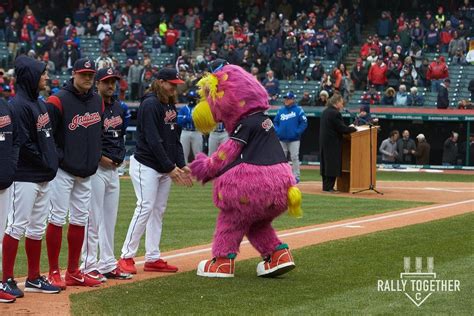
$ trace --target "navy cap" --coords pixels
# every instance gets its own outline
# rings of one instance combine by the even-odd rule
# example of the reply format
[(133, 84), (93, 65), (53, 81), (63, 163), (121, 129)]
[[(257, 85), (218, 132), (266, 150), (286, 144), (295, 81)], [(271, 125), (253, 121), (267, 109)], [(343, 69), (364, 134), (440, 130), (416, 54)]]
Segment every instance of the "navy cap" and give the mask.
[(95, 65), (94, 61), (88, 58), (80, 58), (82, 59), (78, 59), (74, 64), (73, 71), (76, 73), (88, 72), (92, 72), (94, 73), (96, 72)]
[(215, 73), (223, 68), (224, 66), (229, 64), (225, 59), (217, 58), (216, 60), (212, 61), (209, 65), (209, 69), (211, 73)]
[(117, 80), (120, 80), (121, 78), (119, 75), (115, 74), (114, 69), (109, 67), (110, 68), (102, 68), (96, 72), (96, 79), (97, 81), (101, 81), (105, 80), (109, 78), (113, 78)]
[(2, 88), (3, 90), (4, 91), (11, 91), (11, 89), (10, 85), (5, 84), (5, 86), (4, 84)]
[(184, 84), (185, 82), (179, 78), (179, 76), (177, 70), (173, 68), (163, 68), (157, 73), (156, 78), (160, 80), (164, 80), (174, 84)]
[(295, 94), (291, 91), (290, 91), (286, 93), (283, 98), (288, 99), (293, 99), (295, 98)]

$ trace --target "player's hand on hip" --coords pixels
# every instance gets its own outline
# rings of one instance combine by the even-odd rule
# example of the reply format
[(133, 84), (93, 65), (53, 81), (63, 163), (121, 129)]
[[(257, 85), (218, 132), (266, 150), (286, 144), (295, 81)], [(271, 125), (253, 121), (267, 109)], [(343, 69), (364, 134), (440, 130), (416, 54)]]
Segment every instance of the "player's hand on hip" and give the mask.
[(117, 167), (117, 164), (114, 162), (109, 158), (104, 156), (102, 156), (99, 163), (102, 167), (109, 169), (112, 169)]

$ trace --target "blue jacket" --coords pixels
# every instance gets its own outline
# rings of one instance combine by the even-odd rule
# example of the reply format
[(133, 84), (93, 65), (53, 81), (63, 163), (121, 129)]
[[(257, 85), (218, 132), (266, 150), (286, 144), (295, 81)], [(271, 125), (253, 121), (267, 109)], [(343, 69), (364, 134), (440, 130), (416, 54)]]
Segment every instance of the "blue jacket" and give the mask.
[(178, 125), (185, 130), (191, 131), (195, 131), (195, 127), (192, 118), (192, 113), (195, 107), (195, 105), (194, 105), (188, 104), (190, 105), (183, 106), (179, 111), (177, 121)]
[(14, 116), (18, 124), (19, 152), (17, 168), (13, 181), (38, 183), (50, 181), (55, 177), (58, 167), (58, 158), (53, 133), (52, 119), (44, 102), (38, 99), (38, 83), (43, 72), (46, 68), (45, 64), (25, 56), (20, 56), (15, 61), (15, 72), (17, 76), (17, 93), (11, 103), (14, 112)]
[(289, 107), (285, 106), (280, 108), (276, 115), (274, 119), (274, 126), (276, 130), (278, 136), (281, 141), (287, 142), (296, 141), (300, 139), (308, 124), (306, 116), (303, 109), (295, 104)]

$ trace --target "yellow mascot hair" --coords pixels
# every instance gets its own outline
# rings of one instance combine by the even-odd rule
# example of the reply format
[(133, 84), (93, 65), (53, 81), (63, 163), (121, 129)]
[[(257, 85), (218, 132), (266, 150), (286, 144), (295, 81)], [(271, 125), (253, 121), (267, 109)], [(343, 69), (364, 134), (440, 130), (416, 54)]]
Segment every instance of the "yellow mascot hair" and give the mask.
[(289, 188), (288, 193), (288, 214), (293, 217), (297, 218), (301, 218), (303, 214), (303, 212), (301, 206), (302, 200), (302, 196), (301, 192), (298, 187), (294, 186), (293, 186)]

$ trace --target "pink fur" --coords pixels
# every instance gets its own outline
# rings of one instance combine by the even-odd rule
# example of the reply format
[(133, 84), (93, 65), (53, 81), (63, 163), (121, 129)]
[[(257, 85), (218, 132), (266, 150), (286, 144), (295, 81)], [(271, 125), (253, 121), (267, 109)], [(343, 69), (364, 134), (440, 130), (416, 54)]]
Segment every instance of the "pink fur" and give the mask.
[[(286, 163), (268, 166), (259, 166), (242, 163), (232, 168), (214, 181), (214, 203), (221, 210), (219, 214), (212, 248), (214, 256), (225, 256), (229, 253), (237, 253), (243, 236), (246, 235), (253, 246), (264, 256), (270, 254), (281, 242), (277, 237), (271, 225), (272, 220), (282, 214), (287, 208), (287, 196), (288, 188), (296, 183), (292, 174), (291, 167)], [(241, 203), (241, 197), (248, 198), (248, 204)]]
[[(214, 257), (224, 257), (231, 253), (237, 253), (242, 239), (246, 235), (253, 246), (264, 256), (270, 255), (281, 242), (277, 237), (275, 232), (271, 225), (272, 221), (286, 210), (288, 206), (288, 189), (296, 183), (288, 162), (272, 165), (254, 165), (246, 163), (238, 164), (217, 177), (220, 171), (234, 161), (241, 153), (243, 146), (240, 142), (231, 139), (219, 147), (217, 151), (211, 157), (207, 157), (203, 154), (198, 154), (190, 166), (193, 175), (200, 181), (204, 183), (215, 178), (213, 195), (214, 203), (220, 210), (217, 220), (212, 249)], [(214, 99), (207, 94), (207, 100), (216, 121), (222, 121), (229, 133), (233, 132), (239, 121), (251, 114), (269, 109), (267, 92), (261, 84), (252, 76), (240, 67), (232, 65), (225, 65), (223, 69), (215, 74), (220, 80), (217, 88), (218, 96)], [(223, 151), (226, 159), (221, 160)], [(223, 98), (218, 97), (223, 91)]]
[[(192, 171), (192, 175), (196, 177), (199, 182), (200, 180), (203, 184), (214, 178), (224, 167), (228, 165), (236, 159), (241, 152), (242, 148), (242, 144), (229, 138), (226, 142), (219, 146), (218, 150), (209, 157), (202, 153), (197, 154), (195, 160), (191, 163), (190, 167)], [(221, 155), (224, 154), (226, 158), (225, 160), (220, 159), (219, 155)]]
[[(264, 87), (249, 73), (239, 66), (231, 65), (227, 65), (220, 71), (215, 74), (219, 79), (218, 91), (224, 91), (224, 97), (213, 99), (209, 96), (207, 99), (216, 120), (224, 122), (226, 128), (229, 132), (233, 131), (240, 120), (250, 114), (261, 111), (267, 111), (270, 107), (268, 101), (268, 95)], [(241, 107), (240, 102), (245, 100), (245, 105)], [(227, 80), (222, 79), (227, 75)]]

